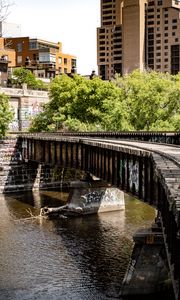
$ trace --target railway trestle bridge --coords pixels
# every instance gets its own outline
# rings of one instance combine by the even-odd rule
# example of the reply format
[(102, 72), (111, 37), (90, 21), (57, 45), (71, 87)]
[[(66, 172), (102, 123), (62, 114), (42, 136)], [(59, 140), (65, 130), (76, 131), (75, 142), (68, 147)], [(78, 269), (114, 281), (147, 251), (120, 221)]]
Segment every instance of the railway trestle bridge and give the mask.
[(151, 134), (147, 133), (127, 134), (90, 134), (86, 133), (80, 134), (54, 133), (50, 134), (44, 133), (36, 134), (22, 134), (19, 136), (22, 146), (22, 156), (24, 160), (36, 161), (42, 164), (59, 165), (66, 167), (80, 169), (89, 172), (126, 192), (136, 196), (141, 200), (155, 207), (158, 211), (157, 218), (161, 223), (163, 230), (169, 264), (173, 285), (175, 299), (180, 300), (180, 145), (180, 134)]

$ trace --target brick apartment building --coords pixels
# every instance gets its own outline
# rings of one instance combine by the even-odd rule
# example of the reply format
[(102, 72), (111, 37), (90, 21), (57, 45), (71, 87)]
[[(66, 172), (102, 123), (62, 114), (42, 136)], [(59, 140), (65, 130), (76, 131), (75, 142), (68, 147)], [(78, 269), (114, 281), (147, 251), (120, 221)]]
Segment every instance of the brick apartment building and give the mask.
[(15, 67), (16, 63), (16, 58), (15, 60), (16, 55), (15, 50), (11, 49), (9, 49), (5, 42), (4, 38), (0, 38), (0, 85), (2, 86), (6, 86), (7, 81), (8, 77), (8, 69)]
[(75, 72), (76, 68), (76, 57), (68, 54), (64, 54), (62, 51), (62, 42), (55, 43), (39, 39), (34, 38), (33, 40), (28, 37), (11, 37), (9, 38), (5, 38), (5, 42), (9, 48), (14, 50), (16, 54), (16, 67), (22, 67), (20, 66), (26, 67), (31, 70), (37, 77), (46, 78), (52, 78), (59, 74)]
[(113, 78), (115, 73), (126, 74), (131, 72), (135, 69), (152, 69), (157, 71), (168, 72), (173, 75), (180, 71), (180, 1), (176, 0), (101, 0), (101, 27), (97, 28), (97, 56), (98, 72), (102, 79), (109, 79)]

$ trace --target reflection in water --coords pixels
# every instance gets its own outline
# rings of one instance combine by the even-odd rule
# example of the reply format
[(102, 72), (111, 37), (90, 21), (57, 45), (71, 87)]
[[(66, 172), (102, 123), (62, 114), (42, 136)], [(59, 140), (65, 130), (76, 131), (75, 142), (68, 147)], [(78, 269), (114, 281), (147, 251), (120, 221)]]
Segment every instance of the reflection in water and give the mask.
[(132, 248), (132, 235), (138, 228), (150, 225), (154, 219), (155, 215), (154, 209), (144, 204), (133, 198), (126, 197), (126, 211), (121, 211), (68, 219), (50, 220), (44, 220), (35, 219), (31, 221), (24, 220), (29, 216), (28, 209), (30, 209), (35, 216), (39, 214), (40, 207), (47, 205), (52, 206), (62, 205), (68, 196), (68, 193), (55, 192), (31, 193), (2, 197), (0, 199), (0, 300), (8, 299), (12, 300), (40, 299), (85, 300), (104, 299), (117, 299), (119, 294), (121, 284), (129, 259)]

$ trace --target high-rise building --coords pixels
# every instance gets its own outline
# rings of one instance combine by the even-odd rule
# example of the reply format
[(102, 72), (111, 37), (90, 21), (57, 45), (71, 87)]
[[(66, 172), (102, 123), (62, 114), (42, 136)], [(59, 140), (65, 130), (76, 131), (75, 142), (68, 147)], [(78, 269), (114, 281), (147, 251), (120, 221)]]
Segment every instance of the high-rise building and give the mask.
[(114, 77), (115, 73), (126, 74), (131, 72), (135, 69), (150, 69), (175, 74), (180, 71), (180, 1), (176, 0), (101, 0), (101, 27), (97, 28), (97, 56), (98, 72), (102, 79), (110, 79)]

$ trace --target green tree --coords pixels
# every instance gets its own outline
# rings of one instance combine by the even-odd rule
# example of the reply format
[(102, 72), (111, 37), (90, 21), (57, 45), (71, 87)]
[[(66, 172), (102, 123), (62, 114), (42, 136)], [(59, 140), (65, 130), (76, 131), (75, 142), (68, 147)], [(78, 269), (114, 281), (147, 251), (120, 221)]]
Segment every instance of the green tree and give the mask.
[(129, 75), (122, 77), (116, 77), (116, 83), (122, 90), (124, 101), (126, 101), (126, 105), (128, 110), (128, 120), (132, 128), (136, 130), (178, 130), (177, 120), (178, 120), (180, 100), (180, 75), (174, 76), (170, 76), (172, 75), (153, 71), (149, 72), (141, 72), (136, 70)]
[(81, 76), (75, 75), (71, 78), (66, 75), (63, 75), (54, 79), (50, 87), (50, 101), (44, 108), (44, 112), (36, 117), (32, 123), (31, 131), (36, 130), (70, 130), (77, 131), (84, 130), (82, 131), (93, 130), (123, 130), (125, 122), (126, 108), (121, 101), (121, 90), (112, 82), (107, 82), (103, 81), (99, 78), (95, 77), (91, 80), (85, 78)]
[(8, 129), (9, 125), (13, 118), (13, 113), (9, 103), (9, 97), (4, 94), (0, 94), (0, 138), (4, 137)]
[(15, 85), (19, 87), (22, 87), (23, 84), (26, 83), (28, 88), (39, 89), (47, 89), (47, 85), (42, 82), (42, 80), (37, 79), (33, 73), (29, 70), (23, 67), (19, 67), (19, 68), (14, 69), (12, 78), (10, 80), (13, 86), (14, 85)]
[(50, 102), (44, 106), (44, 111), (34, 119), (30, 131), (37, 131), (67, 130), (76, 131), (92, 131), (103, 130), (112, 131), (135, 130), (180, 130), (180, 75), (172, 76), (169, 74), (165, 74), (158, 72), (141, 72), (136, 70), (130, 74), (123, 77), (118, 76), (114, 81), (104, 81), (97, 77), (90, 80), (80, 76), (76, 75), (72, 78), (64, 75), (54, 79), (50, 87)]

